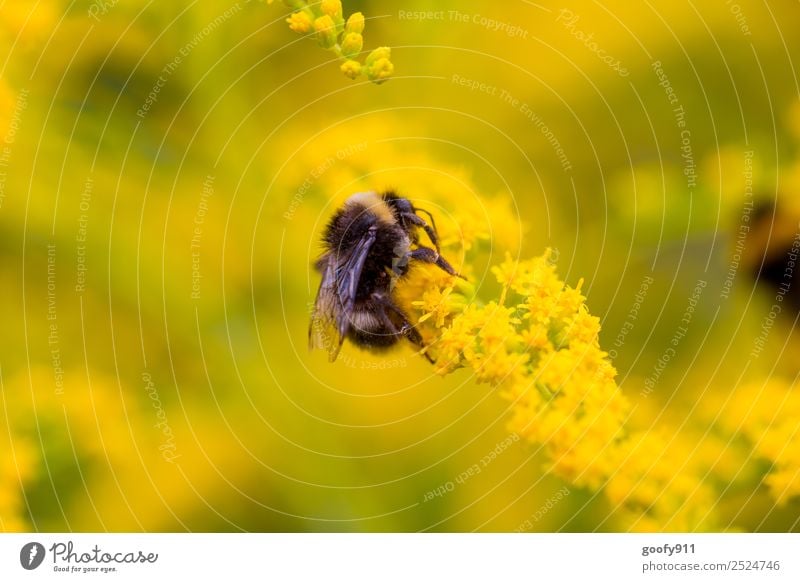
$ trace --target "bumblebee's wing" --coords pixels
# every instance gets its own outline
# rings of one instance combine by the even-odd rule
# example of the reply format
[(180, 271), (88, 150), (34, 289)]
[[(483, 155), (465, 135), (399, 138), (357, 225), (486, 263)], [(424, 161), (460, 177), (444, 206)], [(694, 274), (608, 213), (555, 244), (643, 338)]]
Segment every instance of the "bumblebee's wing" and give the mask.
[(309, 330), (309, 344), (311, 349), (324, 349), (328, 351), (330, 361), (335, 361), (348, 330), (358, 287), (365, 261), (376, 238), (376, 227), (372, 226), (366, 233), (352, 248), (339, 254), (330, 253), (319, 264), (322, 268), (322, 279), (316, 300)]
[(347, 317), (343, 317), (339, 323), (340, 334), (344, 335), (350, 320), (350, 315), (354, 306), (357, 291), (365, 261), (376, 238), (377, 227), (371, 226), (350, 252), (339, 256), (340, 260), (337, 265), (336, 276), (337, 295), (340, 302), (340, 308)]
[(336, 299), (335, 268), (335, 262), (332, 257), (326, 256), (316, 264), (322, 272), (322, 278), (311, 317), (309, 329), (309, 349), (324, 349), (328, 351), (331, 361), (335, 360), (341, 345), (341, 338), (337, 336), (338, 332), (336, 324), (338, 309), (338, 303)]

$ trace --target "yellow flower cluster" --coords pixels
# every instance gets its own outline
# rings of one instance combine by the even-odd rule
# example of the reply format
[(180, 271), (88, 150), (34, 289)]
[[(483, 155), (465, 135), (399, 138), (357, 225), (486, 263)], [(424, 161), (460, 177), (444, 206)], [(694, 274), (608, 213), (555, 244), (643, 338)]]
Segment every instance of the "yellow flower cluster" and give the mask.
[(729, 431), (744, 436), (751, 445), (756, 456), (768, 460), (771, 464), (771, 470), (762, 480), (778, 504), (784, 504), (793, 497), (800, 495), (800, 427), (797, 422), (800, 417), (800, 395), (797, 384), (791, 385), (783, 380), (771, 379), (762, 384), (750, 385), (737, 389), (723, 417)]
[(717, 498), (707, 474), (712, 463), (704, 464), (705, 459), (700, 454), (696, 457), (689, 454), (694, 445), (686, 438), (665, 429), (654, 428), (629, 434), (611, 453), (609, 461), (614, 467), (604, 490), (605, 495), (613, 505), (619, 521), (630, 530), (646, 532), (659, 531), (719, 531), (715, 507)]
[[(656, 430), (631, 434), (625, 427), (631, 408), (615, 382), (616, 371), (598, 343), (599, 319), (588, 313), (580, 282), (575, 288), (565, 284), (557, 275), (551, 250), (532, 260), (518, 261), (509, 256), (491, 270), (502, 287), (498, 300), (483, 304), (471, 296), (471, 286), (426, 269), (411, 275), (408, 289), (399, 290), (401, 298), (416, 295), (422, 298), (408, 303), (419, 314), (415, 324), (429, 343), (439, 373), (446, 374), (465, 367), (474, 373), (477, 381), (498, 388), (500, 395), (510, 403), (509, 429), (543, 450), (549, 470), (574, 486), (603, 491), (626, 527), (638, 530), (694, 530), (713, 527), (713, 492), (703, 481), (703, 468), (692, 465), (676, 476), (675, 469), (684, 465), (681, 453), (691, 447), (671, 446), (667, 434)], [(427, 286), (419, 280), (427, 278)]]
[(391, 61), (391, 51), (389, 47), (380, 47), (372, 51), (362, 63), (358, 59), (363, 47), (363, 31), (366, 23), (362, 12), (356, 12), (344, 19), (341, 0), (323, 0), (318, 3), (309, 3), (299, 0), (285, 0), (285, 4), (295, 10), (286, 20), (291, 30), (299, 34), (313, 34), (321, 47), (334, 53), (343, 61), (340, 67), (342, 73), (353, 80), (363, 76), (378, 85), (392, 76), (394, 67)]
[(480, 305), (453, 291), (455, 282), (440, 290), (432, 286), (412, 306), (423, 313), (416, 322), (429, 338), (431, 325), (440, 330), (432, 347), (438, 373), (446, 374), (463, 367), (471, 368), (478, 381), (500, 388), (500, 393), (511, 402), (512, 413), (509, 428), (544, 448), (554, 472), (576, 485), (598, 488), (614, 468), (609, 465), (610, 451), (621, 439), (628, 406), (614, 382), (615, 370), (598, 346), (599, 320), (588, 313), (580, 289), (567, 286), (558, 278), (549, 249), (541, 257), (526, 261), (516, 261), (507, 254), (506, 261), (491, 269), (502, 288), (499, 300)]

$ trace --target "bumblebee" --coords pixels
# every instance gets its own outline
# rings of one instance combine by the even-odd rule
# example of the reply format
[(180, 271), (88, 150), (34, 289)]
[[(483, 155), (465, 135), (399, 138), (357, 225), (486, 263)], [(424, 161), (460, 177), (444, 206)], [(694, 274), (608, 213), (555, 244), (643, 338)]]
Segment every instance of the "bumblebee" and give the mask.
[(782, 313), (794, 319), (800, 310), (800, 289), (797, 264), (800, 236), (797, 229), (800, 222), (800, 211), (771, 202), (762, 202), (756, 204), (750, 221), (751, 225), (742, 254), (742, 261), (753, 279), (762, 286), (769, 289), (773, 296), (780, 296), (783, 303)]
[[(407, 199), (390, 190), (381, 194), (372, 191), (352, 194), (331, 219), (323, 235), (324, 252), (315, 265), (322, 277), (312, 313), (309, 329), (309, 348), (327, 350), (331, 362), (335, 361), (346, 337), (356, 346), (375, 351), (387, 350), (405, 338), (418, 347), (424, 347), (422, 337), (392, 297), (392, 292), (397, 281), (406, 276), (413, 261), (433, 264), (453, 276), (459, 276), (449, 262), (440, 255), (438, 236), (432, 215), (427, 211), (416, 207)], [(425, 233), (434, 248), (420, 245), (420, 231)], [(417, 214), (427, 214), (430, 224)]]

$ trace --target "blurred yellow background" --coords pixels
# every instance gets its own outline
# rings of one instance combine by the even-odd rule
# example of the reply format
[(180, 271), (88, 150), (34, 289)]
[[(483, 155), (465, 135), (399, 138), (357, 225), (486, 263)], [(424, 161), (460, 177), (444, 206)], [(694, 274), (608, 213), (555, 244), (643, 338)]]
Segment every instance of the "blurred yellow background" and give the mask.
[[(320, 251), (319, 236), (333, 210), (352, 192), (391, 187), (434, 211), (465, 252), (451, 258), (489, 298), (498, 291), (487, 269), (506, 255), (533, 256), (552, 246), (561, 277), (573, 285), (582, 277), (588, 306), (602, 321), (601, 345), (610, 353), (623, 394), (634, 404), (633, 426), (668, 426), (680, 455), (704, 460), (723, 530), (780, 531), (800, 530), (798, 498), (775, 500), (762, 481), (771, 465), (747, 440), (729, 398), (746, 385), (755, 402), (769, 379), (796, 377), (795, 309), (770, 318), (775, 291), (755, 284), (749, 269), (765, 255), (753, 234), (731, 280), (730, 269), (748, 201), (774, 205), (791, 217), (799, 187), (798, 2), (549, 3), (345, 1), (345, 13), (365, 13), (364, 51), (391, 46), (394, 77), (383, 85), (346, 79), (333, 56), (287, 28), (285, 5), (254, 1), (160, 2), (17, 0), (0, 6), (0, 288), (2, 411), (0, 418), (0, 530), (219, 531), (617, 531), (628, 527), (598, 492), (571, 488), (544, 470), (540, 451), (508, 436), (508, 405), (464, 370), (441, 379), (409, 345), (381, 357), (346, 346), (336, 364), (307, 349), (308, 314), (319, 280), (311, 265)], [(671, 343), (690, 305), (690, 322), (676, 344)], [(500, 452), (476, 474), (469, 469), (499, 447)], [(783, 442), (800, 448), (792, 423)], [(764, 404), (781, 414), (780, 397)], [(764, 238), (779, 229), (773, 216)]]

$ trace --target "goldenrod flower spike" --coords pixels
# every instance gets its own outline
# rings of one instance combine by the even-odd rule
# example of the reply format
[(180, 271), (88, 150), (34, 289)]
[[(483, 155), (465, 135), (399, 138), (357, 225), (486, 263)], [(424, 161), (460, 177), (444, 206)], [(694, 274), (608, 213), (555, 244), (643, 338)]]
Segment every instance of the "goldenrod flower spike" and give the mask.
[(686, 448), (670, 446), (669, 435), (658, 431), (630, 434), (625, 426), (631, 407), (615, 382), (616, 371), (599, 344), (600, 321), (589, 313), (581, 292), (582, 280), (575, 288), (565, 284), (558, 276), (549, 250), (531, 260), (516, 260), (509, 255), (491, 271), (502, 286), (500, 299), (483, 304), (458, 293), (450, 281), (429, 282), (420, 299), (409, 302), (419, 316), (415, 324), (429, 346), (439, 374), (449, 374), (462, 367), (470, 371), (479, 383), (487, 383), (509, 402), (509, 429), (545, 451), (547, 469), (574, 486), (605, 492), (628, 528), (648, 531), (654, 529), (689, 530), (714, 527), (713, 493), (703, 479), (706, 468), (691, 466), (678, 476), (673, 471), (683, 463), (679, 453)]
[(302, 0), (284, 0), (284, 4), (295, 10), (286, 20), (291, 30), (299, 34), (306, 34), (313, 31), (320, 47), (335, 53), (343, 61), (339, 68), (347, 78), (355, 79), (364, 76), (377, 84), (384, 82), (393, 74), (394, 66), (390, 59), (390, 48), (382, 47), (373, 51), (363, 64), (357, 60), (363, 48), (363, 31), (366, 23), (362, 12), (354, 12), (345, 22), (341, 0), (323, 0), (319, 3), (310, 4)]

